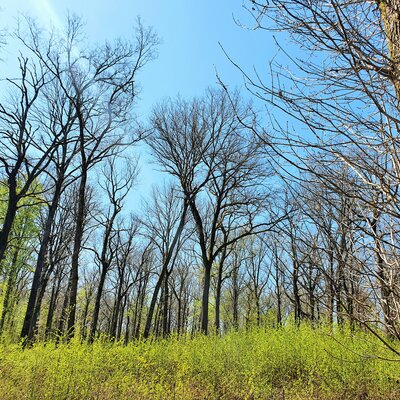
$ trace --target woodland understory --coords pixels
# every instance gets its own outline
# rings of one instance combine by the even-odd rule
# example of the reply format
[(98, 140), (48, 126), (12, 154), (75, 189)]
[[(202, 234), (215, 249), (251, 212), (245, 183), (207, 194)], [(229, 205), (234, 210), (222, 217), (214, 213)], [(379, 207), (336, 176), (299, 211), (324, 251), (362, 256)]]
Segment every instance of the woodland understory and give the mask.
[[(277, 41), (281, 56), (271, 61), (268, 73), (247, 71), (230, 58), (245, 83), (246, 94), (225, 85), (223, 80), (191, 99), (169, 98), (154, 106), (146, 122), (137, 118), (140, 73), (151, 62), (156, 62), (159, 40), (155, 30), (137, 22), (134, 38), (94, 45), (85, 41), (84, 26), (78, 17), (68, 16), (64, 30), (47, 31), (27, 16), (13, 30), (1, 33), (1, 48), (19, 48), (14, 76), (1, 79), (0, 116), (0, 398), (51, 398), (314, 399), (399, 399), (400, 359), (400, 158), (399, 154), (400, 48), (400, 1), (383, 0), (271, 0), (264, 2), (244, 1), (255, 31), (285, 35), (297, 51), (293, 54)], [(133, 197), (140, 174), (137, 153), (145, 151), (164, 176), (142, 204)]]

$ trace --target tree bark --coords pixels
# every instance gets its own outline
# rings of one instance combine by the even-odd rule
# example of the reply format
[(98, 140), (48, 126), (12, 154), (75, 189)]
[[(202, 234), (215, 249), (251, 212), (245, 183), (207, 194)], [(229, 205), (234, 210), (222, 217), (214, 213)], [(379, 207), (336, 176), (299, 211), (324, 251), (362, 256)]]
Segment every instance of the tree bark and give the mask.
[(81, 249), (84, 227), (86, 199), (85, 192), (86, 192), (87, 172), (87, 168), (85, 162), (82, 165), (82, 172), (78, 195), (76, 226), (74, 240), (74, 244), (71, 263), (71, 270), (69, 280), (69, 299), (67, 313), (68, 318), (67, 321), (67, 338), (69, 339), (74, 336), (76, 313), (79, 270), (79, 257)]
[(162, 285), (163, 281), (168, 273), (168, 267), (170, 263), (179, 240), (183, 231), (185, 225), (188, 206), (186, 199), (183, 206), (182, 215), (180, 221), (171, 244), (165, 256), (161, 273), (155, 287), (149, 309), (143, 334), (144, 338), (148, 338), (150, 334), (151, 326), (154, 312), (158, 297), (159, 292)]
[(105, 266), (103, 265), (99, 282), (98, 288), (97, 290), (95, 303), (93, 313), (91, 327), (89, 337), (89, 342), (92, 343), (94, 339), (96, 333), (99, 315), (100, 308), (103, 289), (108, 268), (108, 265)]
[(215, 324), (216, 334), (220, 333), (220, 313), (221, 295), (222, 291), (223, 273), (223, 269), (227, 255), (227, 251), (226, 247), (224, 247), (218, 267), (218, 273), (217, 280), (215, 306)]
[(381, 14), (381, 18), (383, 22), (387, 41), (390, 61), (390, 67), (392, 71), (391, 77), (395, 90), (398, 102), (400, 102), (400, 0), (377, 0)]
[(0, 263), (4, 258), (13, 224), (17, 211), (17, 207), (19, 199), (17, 195), (17, 182), (15, 176), (13, 176), (8, 179), (9, 192), (7, 202), (7, 209), (2, 228), (0, 232)]
[(203, 292), (202, 296), (201, 319), (201, 332), (207, 335), (208, 333), (208, 326), (209, 304), (209, 295), (211, 279), (211, 273), (212, 265), (210, 261), (206, 261), (204, 267), (204, 271)]
[(146, 320), (146, 322), (143, 335), (144, 338), (148, 338), (150, 335), (152, 321), (155, 308), (157, 303), (158, 297), (166, 272), (166, 268), (163, 268), (155, 287), (153, 293), (148, 312)]
[(47, 252), (51, 236), (51, 231), (58, 206), (62, 188), (63, 176), (60, 176), (58, 180), (45, 224), (37, 260), (36, 267), (33, 278), (28, 302), (21, 333), (21, 338), (26, 338), (30, 341), (33, 337), (35, 327), (37, 323), (37, 318), (34, 317), (38, 292), (41, 285), (41, 280), (45, 265)]

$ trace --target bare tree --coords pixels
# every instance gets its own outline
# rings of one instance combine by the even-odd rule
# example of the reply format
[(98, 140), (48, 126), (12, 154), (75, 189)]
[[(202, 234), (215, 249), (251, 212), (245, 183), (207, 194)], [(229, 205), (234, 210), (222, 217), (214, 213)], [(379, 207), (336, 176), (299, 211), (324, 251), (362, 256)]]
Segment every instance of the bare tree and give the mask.
[(107, 273), (116, 255), (115, 253), (121, 249), (116, 248), (113, 239), (116, 234), (114, 226), (118, 215), (122, 210), (123, 202), (132, 186), (137, 172), (137, 165), (128, 162), (128, 160), (121, 160), (124, 164), (124, 172), (118, 172), (117, 158), (109, 159), (101, 174), (104, 176), (104, 183), (99, 182), (103, 189), (107, 193), (107, 197), (109, 204), (103, 220), (99, 221), (104, 230), (101, 249), (98, 251), (94, 249), (97, 261), (100, 267), (100, 276), (96, 294), (96, 298), (93, 313), (89, 337), (89, 341), (93, 341), (96, 332), (102, 294)]
[(37, 323), (37, 319), (34, 314), (40, 285), (43, 294), (46, 287), (43, 283), (47, 279), (41, 279), (49, 275), (45, 272), (46, 266), (46, 259), (51, 238), (51, 232), (62, 194), (69, 185), (75, 181), (77, 167), (71, 166), (76, 155), (77, 147), (77, 138), (74, 132), (76, 118), (71, 104), (61, 90), (61, 88), (57, 81), (51, 81), (43, 90), (46, 101), (46, 106), (42, 108), (42, 115), (39, 121), (42, 130), (51, 132), (49, 134), (58, 139), (58, 144), (51, 156), (49, 165), (45, 172), (50, 181), (49, 186), (49, 199), (47, 202), (48, 209), (41, 237), (39, 250), (28, 303), (20, 338), (26, 338), (31, 341)]
[(10, 95), (8, 99), (3, 99), (0, 103), (0, 163), (1, 185), (6, 186), (8, 194), (7, 207), (0, 233), (0, 262), (4, 257), (8, 243), (9, 237), (16, 214), (22, 199), (27, 196), (28, 192), (37, 194), (38, 200), (43, 188), (39, 185), (38, 177), (49, 164), (51, 156), (58, 144), (59, 136), (49, 134), (40, 130), (40, 109), (38, 105), (42, 100), (42, 89), (51, 79), (40, 60), (29, 61), (28, 57), (20, 56), (19, 61), (19, 78), (7, 79)]
[[(394, 299), (389, 296), (390, 291), (396, 292), (395, 267), (391, 255), (397, 252), (395, 243), (387, 239), (386, 231), (398, 235), (387, 223), (390, 219), (396, 227), (399, 216), (399, 148), (397, 139), (399, 130), (399, 64), (400, 22), (398, 1), (331, 1), (273, 0), (264, 2), (249, 1), (249, 10), (254, 19), (256, 28), (285, 31), (303, 54), (292, 57), (293, 52), (281, 49), (291, 66), (291, 72), (281, 66), (284, 61), (271, 63), (271, 84), (245, 73), (249, 89), (257, 96), (285, 113), (295, 124), (295, 130), (288, 130), (275, 119), (270, 120), (277, 136), (274, 143), (268, 142), (287, 162), (310, 174), (332, 192), (341, 193), (346, 217), (339, 224), (339, 252), (330, 247), (331, 259), (338, 267), (337, 295), (345, 293), (344, 297), (338, 298), (340, 314), (347, 313), (351, 319), (355, 316), (356, 284), (359, 274), (352, 275), (347, 283), (345, 270), (361, 270), (364, 278), (370, 277), (370, 287), (375, 294), (377, 305), (384, 317), (384, 323), (389, 333), (396, 334), (395, 321), (399, 320)], [(352, 229), (352, 216), (359, 228), (361, 245), (358, 250), (352, 243), (347, 218)], [(341, 176), (347, 181), (344, 185), (338, 178), (338, 171), (349, 169), (349, 174)], [(375, 253), (375, 266), (371, 265), (368, 255)], [(365, 318), (360, 318), (366, 328), (374, 330)], [(357, 259), (344, 255), (357, 253)], [(373, 240), (373, 249), (368, 242), (368, 237)]]
[(132, 109), (135, 102), (138, 88), (135, 82), (138, 73), (147, 62), (154, 58), (157, 38), (151, 29), (144, 28), (139, 21), (134, 40), (130, 41), (117, 40), (114, 44), (107, 43), (103, 45), (89, 47), (81, 40), (82, 32), (82, 22), (76, 17), (69, 17), (67, 23), (65, 33), (44, 37), (32, 21), (28, 21), (28, 38), (20, 35), (21, 40), (40, 60), (52, 78), (56, 80), (71, 105), (77, 121), (78, 152), (80, 160), (80, 180), (77, 200), (76, 227), (70, 274), (67, 328), (68, 335), (72, 336), (74, 330), (79, 269), (79, 256), (82, 244), (84, 218), (85, 196), (89, 169), (107, 157), (120, 151), (123, 147), (140, 139), (141, 132), (134, 128)]
[(151, 299), (143, 335), (146, 339), (150, 334), (153, 316), (160, 290), (163, 286), (164, 301), (163, 308), (163, 334), (167, 335), (167, 313), (168, 307), (167, 296), (169, 284), (169, 278), (173, 270), (177, 254), (181, 249), (184, 242), (183, 233), (187, 221), (188, 203), (177, 187), (170, 185), (160, 190), (154, 189), (153, 194), (152, 201), (145, 211), (145, 218), (143, 221), (146, 233), (145, 234), (157, 249), (160, 255), (161, 266)]
[[(187, 102), (180, 100), (170, 104), (164, 104), (155, 109), (152, 120), (155, 131), (148, 142), (157, 160), (167, 172), (176, 177), (187, 200), (197, 230), (198, 242), (204, 272), (203, 285), (201, 329), (206, 334), (208, 330), (208, 314), (211, 273), (214, 261), (225, 249), (243, 237), (252, 235), (259, 231), (270, 229), (276, 223), (278, 218), (267, 222), (257, 219), (264, 210), (263, 205), (268, 196), (260, 191), (260, 178), (271, 173), (260, 167), (260, 143), (250, 136), (249, 130), (240, 121), (246, 121), (251, 125), (254, 121), (254, 115), (250, 107), (243, 105), (238, 95), (229, 96), (222, 90), (208, 90), (204, 98)], [(227, 240), (220, 242), (218, 238), (230, 218), (233, 234)]]

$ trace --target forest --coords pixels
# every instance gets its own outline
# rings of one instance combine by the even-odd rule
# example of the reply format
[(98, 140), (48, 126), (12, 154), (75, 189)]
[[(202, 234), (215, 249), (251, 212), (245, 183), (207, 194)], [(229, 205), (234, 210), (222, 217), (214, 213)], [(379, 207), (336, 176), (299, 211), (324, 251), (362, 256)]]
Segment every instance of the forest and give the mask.
[[(62, 30), (48, 30), (26, 15), (13, 30), (1, 31), (0, 54), (10, 46), (18, 48), (12, 77), (1, 75), (0, 119), (0, 399), (399, 399), (400, 391), (400, 0), (252, 0), (242, 2), (255, 30), (287, 35), (300, 52), (292, 55), (277, 41), (291, 69), (272, 59), (266, 71), (249, 71), (225, 53), (244, 83), (244, 89), (234, 89), (217, 73), (218, 84), (201, 89), (194, 98), (170, 97), (154, 105), (145, 123), (135, 116), (140, 105), (141, 71), (157, 61), (160, 40), (156, 30), (137, 19), (134, 37), (93, 44), (86, 39), (84, 22), (77, 15), (69, 15)], [(146, 152), (163, 177), (141, 203), (132, 195), (141, 173), (136, 154)]]

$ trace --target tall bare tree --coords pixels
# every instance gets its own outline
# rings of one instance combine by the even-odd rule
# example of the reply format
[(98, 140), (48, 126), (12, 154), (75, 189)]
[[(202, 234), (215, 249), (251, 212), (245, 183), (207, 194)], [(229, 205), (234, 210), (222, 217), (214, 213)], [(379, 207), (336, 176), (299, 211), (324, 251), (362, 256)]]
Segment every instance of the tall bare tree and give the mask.
[(26, 56), (19, 56), (19, 77), (7, 79), (9, 94), (9, 98), (3, 98), (0, 102), (0, 168), (1, 184), (6, 186), (8, 195), (6, 211), (0, 232), (0, 262), (4, 257), (8, 243), (9, 237), (17, 211), (22, 199), (27, 196), (28, 192), (36, 192), (39, 200), (43, 188), (39, 184), (38, 177), (50, 162), (51, 156), (58, 144), (59, 134), (53, 135), (43, 131), (38, 121), (42, 121), (40, 104), (42, 99), (43, 87), (52, 79), (41, 62), (37, 58), (32, 61)]
[(121, 160), (124, 164), (124, 171), (118, 172), (118, 159), (113, 158), (108, 160), (102, 174), (104, 177), (104, 183), (100, 182), (100, 185), (107, 194), (108, 204), (106, 213), (100, 223), (104, 230), (100, 252), (94, 249), (97, 261), (100, 268), (100, 275), (96, 295), (89, 337), (89, 341), (93, 341), (96, 332), (100, 308), (100, 304), (106, 276), (112, 264), (114, 258), (116, 257), (115, 252), (120, 250), (113, 242), (113, 237), (117, 234), (115, 228), (116, 219), (122, 210), (123, 202), (132, 186), (137, 174), (137, 168), (136, 164), (129, 163), (129, 160)]
[[(173, 270), (177, 254), (181, 249), (183, 241), (184, 243), (183, 232), (187, 221), (188, 203), (177, 187), (170, 185), (161, 190), (154, 189), (153, 194), (152, 201), (145, 211), (145, 218), (143, 222), (146, 232), (145, 234), (157, 249), (160, 255), (160, 262), (161, 266), (151, 299), (143, 335), (145, 338), (150, 335), (152, 320), (160, 290), (164, 286), (163, 292), (165, 299), (169, 284), (169, 278)], [(166, 323), (166, 316), (168, 308), (168, 302), (164, 300), (163, 309), (164, 321), (163, 328), (164, 334), (167, 334)]]
[[(244, 105), (238, 95), (228, 96), (223, 89), (218, 90), (208, 90), (205, 97), (188, 102), (179, 99), (171, 104), (165, 103), (154, 110), (152, 121), (155, 131), (148, 142), (157, 160), (172, 176), (176, 177), (187, 200), (196, 228), (200, 253), (204, 271), (203, 282), (201, 329), (206, 334), (208, 330), (209, 308), (209, 297), (212, 269), (215, 260), (225, 249), (242, 238), (270, 228), (275, 225), (277, 219), (267, 221), (258, 218), (262, 212), (266, 210), (263, 206), (271, 193), (261, 192), (260, 179), (266, 177), (271, 172), (262, 168), (260, 162), (260, 143), (250, 135), (251, 130), (242, 124), (246, 120), (249, 125), (254, 124), (254, 114), (250, 107)], [(231, 235), (225, 241), (218, 241), (229, 219)]]
[(85, 196), (89, 170), (103, 159), (121, 151), (123, 147), (140, 139), (142, 132), (134, 127), (135, 123), (133, 108), (138, 90), (136, 82), (137, 74), (147, 62), (154, 58), (157, 37), (152, 30), (146, 28), (138, 21), (135, 38), (130, 41), (117, 40), (112, 44), (108, 43), (96, 46), (88, 46), (82, 39), (82, 24), (78, 17), (68, 17), (65, 32), (45, 37), (32, 21), (28, 21), (28, 37), (20, 35), (21, 40), (40, 60), (49, 75), (56, 80), (73, 108), (73, 114), (77, 121), (76, 126), (80, 167), (80, 180), (77, 200), (76, 225), (69, 286), (68, 300), (67, 334), (72, 337), (74, 330), (79, 270), (79, 257), (81, 249), (84, 226)]

